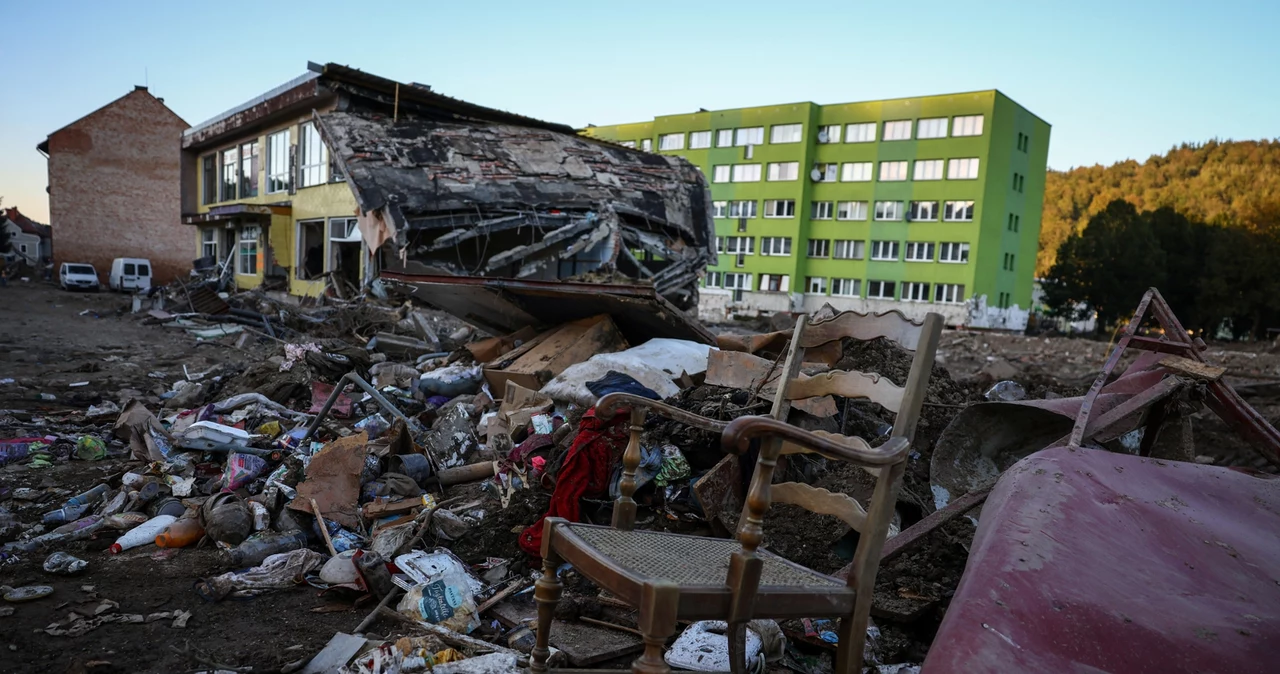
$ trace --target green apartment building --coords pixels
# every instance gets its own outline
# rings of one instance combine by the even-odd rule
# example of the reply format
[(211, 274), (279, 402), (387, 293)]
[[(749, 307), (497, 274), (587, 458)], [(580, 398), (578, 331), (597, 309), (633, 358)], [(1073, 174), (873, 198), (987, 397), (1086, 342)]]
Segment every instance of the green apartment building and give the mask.
[(722, 319), (733, 313), (786, 311), (811, 312), (830, 302), (837, 310), (878, 311), (896, 309), (916, 318), (931, 310), (945, 315), (948, 324), (1005, 329), (1024, 329), (1030, 306), (1044, 192), (1050, 125), (997, 90), (831, 105), (810, 102), (664, 116), (645, 122), (586, 128), (585, 135), (663, 154), (680, 154), (703, 171), (711, 187), (719, 263), (708, 268), (699, 307), (704, 319)]

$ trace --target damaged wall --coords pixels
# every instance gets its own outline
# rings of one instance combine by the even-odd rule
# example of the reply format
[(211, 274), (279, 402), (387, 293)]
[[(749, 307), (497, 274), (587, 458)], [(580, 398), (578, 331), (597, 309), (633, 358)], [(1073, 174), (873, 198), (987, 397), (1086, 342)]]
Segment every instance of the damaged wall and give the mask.
[(398, 122), (384, 114), (351, 107), (319, 115), (324, 134), (363, 212), (383, 211), (394, 232), (393, 246), (401, 264), (416, 262), (456, 274), (543, 279), (565, 278), (599, 270), (653, 283), (660, 293), (685, 310), (697, 304), (697, 277), (715, 258), (708, 186), (700, 171), (683, 159), (636, 151), (548, 129), (505, 124), (444, 122), (427, 116), (413, 117), (401, 107)]

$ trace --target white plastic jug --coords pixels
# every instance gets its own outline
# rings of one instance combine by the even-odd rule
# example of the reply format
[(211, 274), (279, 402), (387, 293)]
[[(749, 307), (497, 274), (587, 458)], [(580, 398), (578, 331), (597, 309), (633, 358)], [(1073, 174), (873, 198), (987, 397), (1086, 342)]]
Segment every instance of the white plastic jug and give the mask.
[(109, 549), (110, 554), (116, 554), (122, 551), (154, 542), (156, 537), (169, 525), (176, 521), (176, 517), (169, 515), (160, 515), (150, 519), (130, 530), (119, 538)]

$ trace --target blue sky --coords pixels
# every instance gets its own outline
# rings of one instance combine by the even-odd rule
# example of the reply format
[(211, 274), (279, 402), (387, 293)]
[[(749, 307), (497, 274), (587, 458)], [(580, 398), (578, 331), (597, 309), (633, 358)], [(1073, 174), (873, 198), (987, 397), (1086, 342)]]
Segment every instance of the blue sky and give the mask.
[(188, 123), (198, 123), (303, 73), (307, 61), (344, 63), (401, 81), (422, 81), (451, 96), (575, 126), (639, 121), (663, 114), (808, 100), (831, 103), (998, 88), (1053, 125), (1049, 161), (1057, 169), (1147, 157), (1185, 141), (1280, 137), (1280, 41), (1273, 36), (1280, 19), (1280, 2), (1091, 1), (1047, 3), (994, 1), (769, 3), (740, 0), (733, 2), (443, 2), (383, 3), (333, 2), (81, 2), (0, 0), (0, 25), (6, 38), (0, 56), (0, 196), (38, 220), (47, 221), (45, 160), (34, 148), (47, 134), (145, 83)]

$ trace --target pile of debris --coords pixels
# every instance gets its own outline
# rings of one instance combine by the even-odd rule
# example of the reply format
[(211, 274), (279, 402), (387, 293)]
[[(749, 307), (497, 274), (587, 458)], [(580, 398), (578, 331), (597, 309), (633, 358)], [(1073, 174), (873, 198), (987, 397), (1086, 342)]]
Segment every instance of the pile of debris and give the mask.
[[(537, 539), (545, 513), (564, 513), (556, 485), (587, 482), (567, 458), (598, 398), (619, 391), (639, 394), (718, 422), (767, 412), (777, 384), (760, 373), (786, 356), (788, 333), (715, 337), (672, 307), (651, 287), (593, 285), (590, 295), (570, 284), (391, 275), (386, 287), (468, 316), (475, 328), (444, 314), (389, 300), (300, 308), (258, 291), (229, 294), (198, 285), (173, 294), (192, 311), (171, 314), (157, 307), (136, 315), (159, 329), (176, 328), (203, 342), (253, 350), (255, 363), (243, 369), (225, 365), (185, 377), (160, 396), (137, 395), (56, 418), (10, 411), (1, 416), (0, 467), (30, 476), (58, 466), (101, 465), (97, 479), (78, 490), (48, 479), (33, 487), (0, 488), (0, 563), (22, 572), (91, 577), (117, 564), (167, 563), (184, 549), (214, 551), (211, 563), (197, 565), (194, 594), (208, 603), (275, 596), (306, 584), (330, 598), (334, 611), (358, 609), (363, 621), (352, 620), (319, 653), (276, 654), (280, 670), (366, 672), (507, 671), (526, 664), (534, 636)], [(875, 593), (866, 664), (881, 672), (900, 671), (887, 663), (922, 663), (964, 570), (977, 509), (989, 484), (938, 494), (940, 474), (955, 482), (957, 454), (986, 451), (973, 441), (972, 414), (1071, 399), (1031, 400), (1016, 382), (958, 381), (935, 363)], [(751, 474), (725, 474), (719, 435), (651, 414), (644, 427), (637, 527), (732, 538), (739, 510), (700, 491), (709, 482), (740, 499)], [(635, 611), (567, 567), (560, 574), (567, 590), (550, 640), (558, 667), (625, 666), (642, 647)], [(781, 504), (765, 519), (765, 548), (824, 574), (841, 575), (851, 560), (858, 535), (838, 518)], [(837, 638), (830, 620), (752, 623), (758, 649), (773, 671), (828, 672)], [(110, 623), (185, 626), (203, 621), (201, 608), (132, 613), (85, 584), (69, 612), (39, 631), (50, 637), (79, 637)], [(797, 405), (787, 421), (807, 429), (858, 435), (878, 445), (890, 436), (895, 417), (872, 402), (835, 398), (830, 408)], [(885, 339), (838, 343), (818, 366), (878, 373), (902, 386), (913, 356)], [(861, 468), (796, 454), (781, 465), (779, 478), (864, 498), (873, 484)], [(610, 438), (607, 483), (572, 500), (578, 520), (608, 524), (620, 478), (625, 434)], [(678, 664), (680, 643), (698, 643), (714, 658), (727, 642), (704, 622), (687, 627), (667, 659)], [(9, 602), (40, 600), (55, 590), (43, 582), (5, 590)], [(191, 649), (181, 656), (211, 666), (210, 656)], [(1124, 401), (1104, 397), (1101, 412)]]

